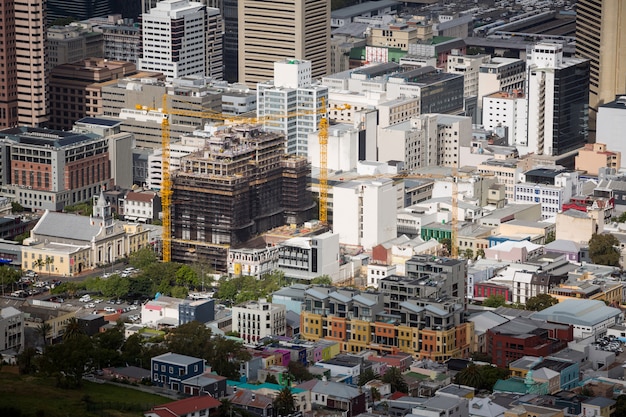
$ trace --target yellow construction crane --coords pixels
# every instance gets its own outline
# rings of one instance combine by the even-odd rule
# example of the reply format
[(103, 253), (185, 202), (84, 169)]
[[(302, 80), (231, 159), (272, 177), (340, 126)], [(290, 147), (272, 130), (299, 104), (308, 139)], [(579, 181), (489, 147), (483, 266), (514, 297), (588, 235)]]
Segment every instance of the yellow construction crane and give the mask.
[[(171, 262), (171, 246), (172, 240), (171, 227), (172, 182), (169, 168), (170, 158), (170, 115), (194, 117), (205, 119), (246, 123), (257, 123), (264, 120), (270, 120), (309, 114), (321, 114), (322, 116), (318, 125), (320, 150), (320, 178), (319, 219), (321, 223), (327, 225), (328, 175), (327, 168), (327, 157), (328, 129), (329, 125), (325, 98), (322, 98), (320, 107), (314, 110), (293, 112), (286, 115), (269, 115), (259, 118), (250, 118), (228, 115), (212, 111), (199, 111), (175, 109), (168, 109), (167, 103), (168, 95), (167, 93), (162, 96), (162, 109), (163, 117), (161, 125), (162, 135), (162, 183), (161, 187), (162, 213), (162, 258), (164, 262)], [(346, 110), (352, 107), (348, 104), (332, 107), (337, 110)], [(145, 107), (137, 105), (138, 110)]]

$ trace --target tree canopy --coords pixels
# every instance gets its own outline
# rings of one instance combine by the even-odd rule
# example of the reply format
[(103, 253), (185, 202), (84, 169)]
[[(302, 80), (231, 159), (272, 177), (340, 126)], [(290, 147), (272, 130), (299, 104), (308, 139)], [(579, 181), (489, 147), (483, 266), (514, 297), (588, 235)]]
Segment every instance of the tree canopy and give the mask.
[(618, 249), (620, 246), (619, 240), (612, 234), (593, 234), (593, 235), (589, 242), (589, 255), (593, 263), (601, 265), (614, 266), (619, 266), (620, 254)]
[(470, 386), (480, 390), (492, 390), (496, 382), (500, 379), (504, 379), (508, 377), (509, 372), (508, 370), (489, 365), (479, 366), (471, 363), (469, 366), (458, 373), (455, 377), (455, 383)]
[(502, 295), (491, 295), (484, 300), (482, 304), (483, 306), (496, 308), (502, 306), (506, 305), (506, 298)]
[(545, 309), (551, 306), (558, 304), (559, 300), (555, 298), (548, 294), (544, 293), (528, 299), (525, 306), (526, 309), (532, 311), (540, 311)]
[(402, 373), (399, 368), (395, 367), (390, 367), (385, 373), (382, 377), (382, 382), (390, 384), (392, 392), (397, 392), (408, 393), (408, 386), (406, 382), (403, 377)]

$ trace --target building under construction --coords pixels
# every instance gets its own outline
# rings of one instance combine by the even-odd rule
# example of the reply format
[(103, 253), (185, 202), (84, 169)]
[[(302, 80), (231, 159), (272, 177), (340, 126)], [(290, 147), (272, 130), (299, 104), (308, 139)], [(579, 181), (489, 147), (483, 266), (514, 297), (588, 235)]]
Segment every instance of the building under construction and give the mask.
[(172, 224), (172, 260), (182, 262), (205, 262), (218, 271), (227, 271), (227, 251), (230, 246), (237, 247), (256, 235), (285, 224), (300, 223), (309, 220), (315, 205), (307, 185), (310, 174), (310, 167), (305, 158), (285, 154), (285, 138), (283, 134), (266, 132), (256, 125), (240, 125), (219, 131), (207, 141), (205, 149), (182, 158), (179, 171), (172, 175), (173, 191), (171, 212)]

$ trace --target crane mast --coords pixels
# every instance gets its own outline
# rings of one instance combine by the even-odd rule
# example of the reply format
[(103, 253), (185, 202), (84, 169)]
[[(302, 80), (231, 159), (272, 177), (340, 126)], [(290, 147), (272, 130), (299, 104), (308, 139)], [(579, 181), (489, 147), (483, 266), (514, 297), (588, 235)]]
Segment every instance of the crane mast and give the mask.
[(167, 108), (167, 95), (163, 95), (162, 102), (162, 107), (163, 117), (161, 125), (162, 135), (162, 183), (161, 188), (162, 210), (162, 258), (163, 262), (171, 262), (171, 243), (172, 239), (171, 234), (171, 212), (172, 184), (169, 166), (170, 162), (170, 131), (169, 118)]
[(327, 155), (328, 139), (328, 127), (329, 125), (326, 112), (326, 103), (325, 98), (322, 97), (321, 102), (321, 109), (318, 111), (323, 114), (318, 126), (319, 132), (318, 134), (320, 149), (320, 162), (319, 185), (319, 219), (322, 224), (327, 225), (328, 223), (327, 215), (328, 189)]

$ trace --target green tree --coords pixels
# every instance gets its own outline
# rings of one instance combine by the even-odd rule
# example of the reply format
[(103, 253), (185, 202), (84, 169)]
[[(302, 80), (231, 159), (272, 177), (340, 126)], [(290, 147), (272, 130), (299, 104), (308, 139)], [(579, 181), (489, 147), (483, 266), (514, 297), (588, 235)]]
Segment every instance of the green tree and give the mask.
[(250, 353), (243, 347), (241, 343), (231, 339), (227, 339), (221, 336), (217, 336), (212, 338), (204, 357), (216, 373), (229, 379), (236, 380), (240, 378), (239, 372), (241, 363), (248, 361), (251, 357)]
[(545, 244), (551, 243), (552, 242), (556, 240), (556, 233), (555, 231), (551, 231), (547, 233), (545, 240)]
[(42, 357), (42, 370), (49, 375), (56, 377), (58, 386), (64, 388), (76, 388), (81, 386), (82, 382), (82, 378), (86, 369), (92, 368), (93, 354), (93, 343), (91, 338), (84, 334), (78, 334), (74, 337), (64, 338), (62, 343), (47, 346)]
[(626, 221), (626, 212), (624, 212), (615, 220), (620, 223), (625, 223)]
[(476, 256), (481, 258), (482, 259), (486, 258), (485, 257), (485, 254), (484, 249), (480, 248), (478, 250), (477, 248)]
[(616, 401), (615, 416), (626, 416), (626, 395), (622, 394), (617, 397)]
[(484, 385), (483, 376), (481, 371), (481, 367), (474, 364), (471, 364), (456, 374), (455, 379), (456, 384), (460, 384), (473, 387), (478, 389)]
[(496, 382), (501, 379), (505, 379), (509, 377), (509, 373), (508, 369), (505, 369), (494, 366), (489, 365), (481, 366), (481, 372), (483, 384), (479, 389), (491, 391)]
[(20, 213), (25, 211), (25, 209), (19, 202), (13, 201), (12, 203), (11, 201), (12, 212), (15, 213)]
[(390, 384), (392, 392), (397, 392), (408, 393), (408, 386), (406, 382), (403, 377), (402, 373), (399, 368), (395, 367), (390, 367), (385, 373), (382, 377), (382, 382)]
[(471, 248), (467, 248), (464, 252), (464, 257), (469, 260), (470, 260), (474, 259), (474, 253), (472, 249)]
[(496, 308), (502, 306), (506, 304), (506, 300), (504, 296), (500, 295), (491, 295), (484, 300), (482, 304), (483, 306)]
[(195, 288), (199, 285), (199, 281), (197, 272), (189, 265), (182, 265), (176, 272), (175, 277), (175, 281), (177, 285), (185, 287), (188, 289)]
[(190, 322), (179, 326), (171, 330), (167, 338), (167, 347), (171, 352), (184, 355), (200, 358), (205, 356), (206, 351), (211, 343), (212, 333), (204, 324), (197, 321)]
[(114, 274), (108, 278), (101, 281), (100, 290), (105, 297), (114, 297), (119, 299), (129, 293), (130, 286), (130, 282), (128, 278), (124, 278), (117, 274)]
[(53, 261), (51, 257), (50, 256), (46, 256), (44, 260), (44, 264), (46, 267), (48, 278), (50, 275), (50, 265), (53, 264)]
[(321, 275), (323, 276), (316, 277), (311, 280), (311, 284), (316, 285), (330, 285), (332, 284), (332, 280), (330, 276), (326, 275)]
[(80, 325), (80, 323), (76, 317), (71, 317), (67, 322), (64, 331), (63, 336), (63, 340), (66, 340), (78, 337), (80, 335), (84, 334), (84, 333)]
[(2, 295), (6, 294), (5, 293), (5, 286), (12, 286), (20, 280), (20, 272), (10, 267), (6, 266), (0, 266), (0, 285), (2, 288)]
[(546, 293), (544, 293), (528, 299), (525, 305), (525, 309), (532, 311), (540, 311), (545, 309), (551, 306), (558, 304), (559, 300)]
[(362, 386), (371, 381), (375, 379), (377, 379), (381, 377), (370, 368), (369, 368), (359, 374), (358, 382), (358, 386)]
[(38, 260), (37, 258), (33, 264), (33, 266), (39, 269), (39, 275), (41, 275), (41, 271), (44, 266), (45, 266), (45, 262), (43, 259), (39, 258)]
[(37, 352), (35, 348), (31, 347), (26, 347), (22, 352), (17, 355), (17, 361), (19, 373), (23, 375), (35, 373), (37, 370)]
[(290, 387), (284, 387), (279, 393), (273, 402), (273, 407), (275, 411), (278, 416), (287, 416), (293, 413), (296, 409), (295, 401), (292, 394)]
[(264, 382), (278, 385), (279, 383), (275, 375), (273, 374), (267, 374)]
[(301, 382), (308, 381), (314, 378), (313, 374), (310, 373), (307, 368), (304, 364), (298, 361), (290, 361), (288, 364), (288, 372), (293, 378), (296, 382)]
[[(121, 360), (125, 363), (131, 364), (135, 366), (143, 366), (142, 359), (144, 347), (143, 344), (143, 338), (139, 333), (135, 333), (128, 337), (124, 342), (121, 348)], [(147, 364), (149, 367), (149, 360)]]
[(158, 262), (158, 255), (151, 248), (147, 247), (134, 252), (130, 254), (129, 259), (130, 265), (138, 269), (143, 269)]
[(173, 286), (175, 287), (171, 287), (170, 292), (171, 296), (175, 298), (183, 299), (187, 297), (189, 293), (188, 288), (183, 286)]
[(20, 245), (23, 244), (24, 240), (30, 237), (30, 232), (24, 232), (24, 233), (17, 235), (13, 240), (19, 243)]
[(50, 336), (50, 332), (52, 331), (52, 327), (49, 323), (44, 321), (38, 325), (36, 329), (38, 334), (40, 335), (43, 341), (44, 346), (46, 346)]
[(619, 266), (620, 252), (619, 253), (620, 241), (612, 234), (593, 234), (589, 242), (589, 255), (593, 263), (601, 265), (614, 266)]
[(98, 334), (93, 337), (94, 343), (94, 349), (93, 358), (95, 366), (99, 369), (112, 366), (119, 366), (123, 364), (121, 350), (124, 344), (124, 327), (123, 322), (119, 321), (116, 326)]
[(449, 238), (443, 238), (439, 241), (444, 247), (444, 249), (448, 255), (451, 254), (452, 244), (451, 239)]

